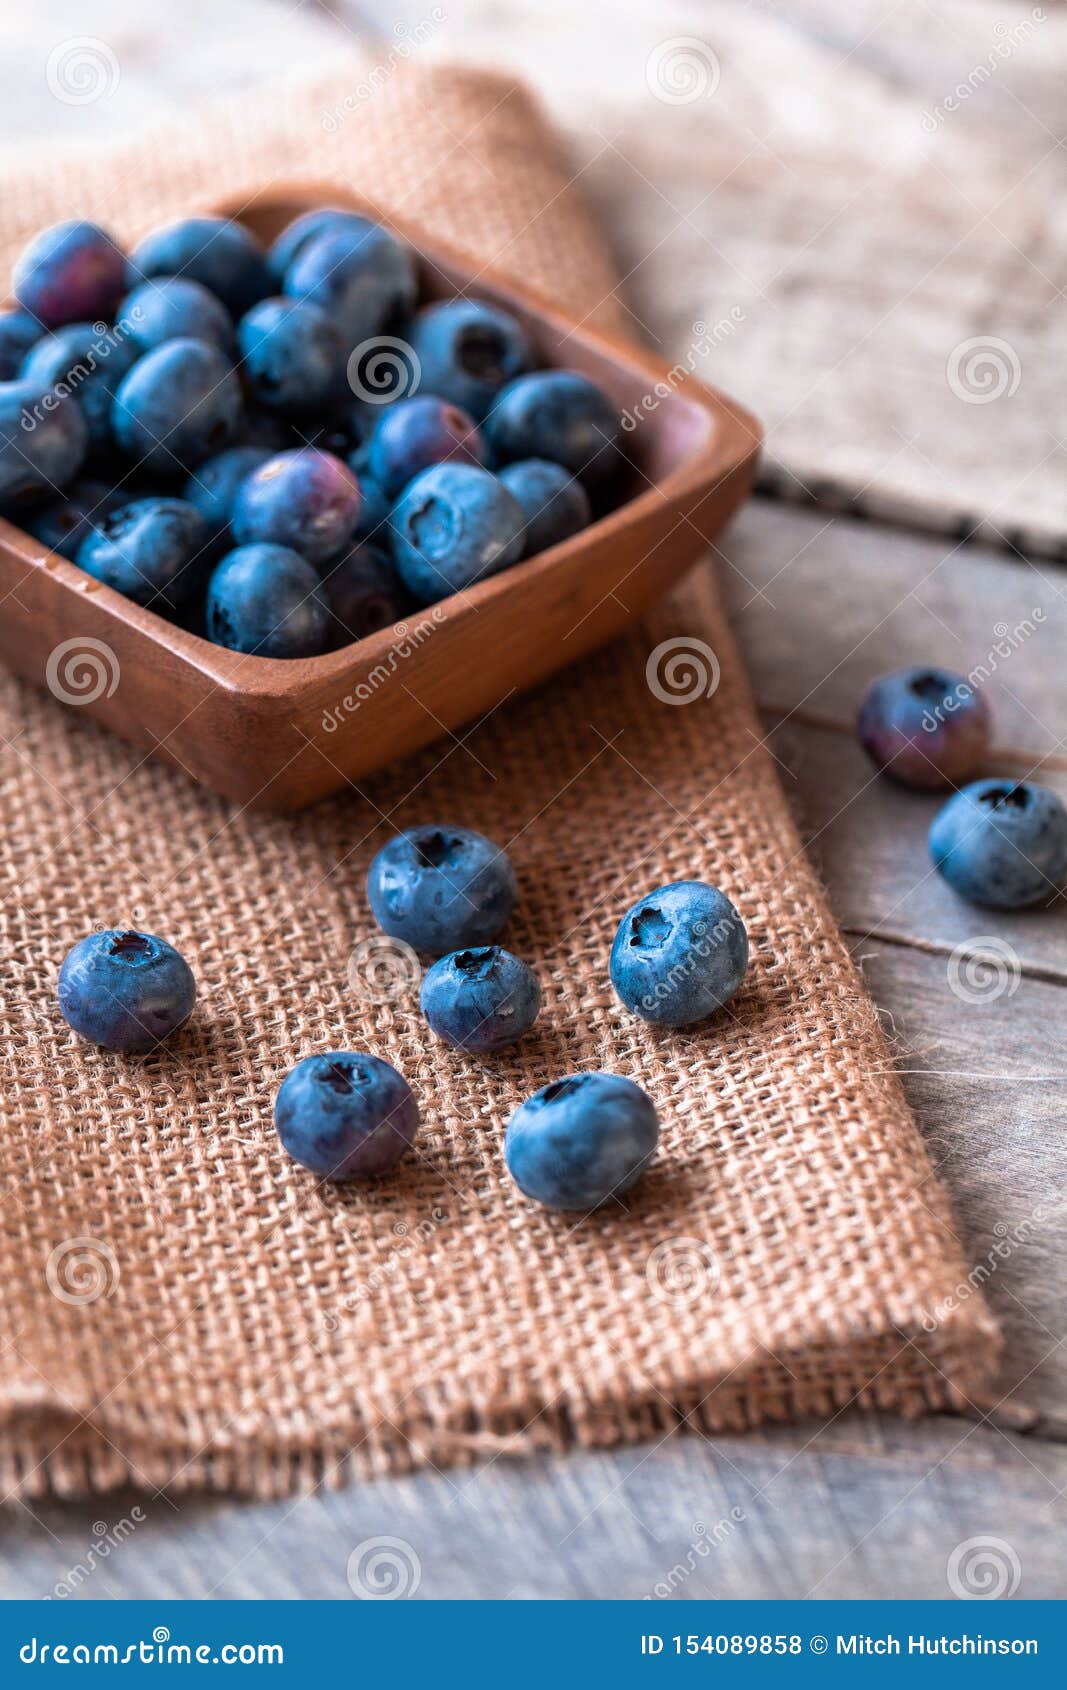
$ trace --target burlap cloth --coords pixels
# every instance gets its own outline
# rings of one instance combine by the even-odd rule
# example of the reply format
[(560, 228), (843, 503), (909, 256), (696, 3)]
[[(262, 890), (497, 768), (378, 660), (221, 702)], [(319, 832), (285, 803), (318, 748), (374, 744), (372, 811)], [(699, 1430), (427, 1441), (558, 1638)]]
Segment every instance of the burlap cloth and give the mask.
[[(280, 1492), (300, 1483), (570, 1442), (605, 1444), (675, 1427), (717, 1428), (862, 1403), (911, 1412), (965, 1402), (981, 1389), (997, 1347), (874, 1016), (799, 845), (706, 567), (644, 630), (418, 759), (297, 819), (245, 815), (7, 676), (2, 685), (3, 1156), (0, 1465), (4, 1489), (79, 1491), (123, 1482)], [(528, 96), (495, 78), (405, 65), (366, 98), (353, 68), (326, 87), (282, 90), (111, 158), (47, 161), (3, 189), (4, 262), (35, 227), (62, 215), (90, 213), (128, 236), (182, 208), (279, 177), (338, 176), (609, 326), (617, 317), (610, 264)], [(522, 888), (508, 942), (540, 970), (544, 1015), (520, 1050), (480, 1063), (431, 1043), (419, 1018), (415, 981), (381, 1003), (368, 985), (365, 866), (394, 827), (428, 819), (462, 820), (509, 846)], [(502, 1130), (518, 1099), (561, 1072), (604, 1066), (632, 1076), (650, 1091), (664, 1119), (661, 1156), (627, 1203), (577, 1223), (524, 1202), (502, 1166)], [(658, 1033), (618, 1009), (606, 971), (619, 912), (646, 887), (684, 876), (716, 882), (740, 905), (754, 943), (750, 979), (732, 1010), (696, 1032)], [(280, 1152), (270, 1119), (274, 1088), (296, 1058), (333, 1045), (372, 1048), (404, 1070), (423, 1104), (420, 1150), (380, 1189), (320, 1190)], [(55, 972), (66, 947), (90, 928), (131, 921), (176, 941), (195, 967), (202, 995), (193, 1023), (165, 1054), (129, 1062), (78, 1043), (55, 1010)], [(644, 679), (649, 643), (680, 632), (706, 640), (722, 664), (717, 695), (685, 707), (657, 702)]]

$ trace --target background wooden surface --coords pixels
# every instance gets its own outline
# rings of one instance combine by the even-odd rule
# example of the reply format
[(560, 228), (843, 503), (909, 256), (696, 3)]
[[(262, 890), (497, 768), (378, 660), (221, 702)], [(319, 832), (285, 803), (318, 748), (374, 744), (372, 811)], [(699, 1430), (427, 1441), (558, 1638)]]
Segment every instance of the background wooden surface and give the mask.
[[(1062, 1553), (1067, 1477), (1063, 1312), (1066, 1275), (1063, 1138), (1067, 1087), (1067, 916), (1063, 899), (1053, 910), (1011, 917), (968, 909), (928, 869), (924, 834), (936, 802), (875, 780), (851, 733), (857, 696), (870, 676), (904, 662), (942, 660), (965, 672), (988, 661), (1003, 633), (1032, 623), (987, 682), (1002, 768), (1067, 789), (1063, 716), (1067, 586), (1059, 568), (1010, 550), (760, 499), (743, 512), (717, 562), (775, 756), (837, 913), (891, 1036), (906, 1088), (953, 1201), (966, 1257), (977, 1266), (1008, 1341), (995, 1410), (907, 1425), (846, 1411), (831, 1421), (710, 1439), (685, 1432), (654, 1445), (386, 1481), (274, 1503), (120, 1495), (90, 1504), (18, 1504), (0, 1520), (0, 1590), (5, 1596), (348, 1596), (347, 1557), (367, 1539), (400, 1538), (419, 1565), (418, 1597), (645, 1596), (929, 1596), (948, 1595), (948, 1557), (966, 1539), (995, 1537), (1019, 1559), (1019, 1597), (1067, 1595)], [(223, 19), (206, 6), (162, 6), (149, 15), (121, 0), (95, 0), (91, 13), (49, 0), (21, 18), (3, 50), (0, 75), (11, 94), (1, 145), (75, 121), (42, 96), (41, 58), (57, 40), (92, 32), (122, 51), (122, 95), (90, 115), (98, 131), (131, 126), (198, 94), (331, 55), (341, 30), (384, 21), (381, 5), (300, 8), (238, 0)], [(692, 322), (711, 263), (672, 266), (670, 244), (641, 278), (641, 299), (662, 350), (678, 352), (675, 325)], [(939, 485), (958, 502), (973, 494), (974, 480), (952, 481), (954, 466), (973, 455), (975, 407), (962, 406)], [(834, 26), (842, 60), (866, 35), (830, 3), (804, 12)], [(999, 963), (971, 978), (961, 957), (996, 944)], [(618, 233), (627, 227), (626, 207), (598, 194)], [(461, 7), (461, 17), (490, 22), (502, 9)], [(1045, 321), (1036, 309), (1028, 328), (1040, 341)], [(868, 40), (862, 74), (878, 62)]]

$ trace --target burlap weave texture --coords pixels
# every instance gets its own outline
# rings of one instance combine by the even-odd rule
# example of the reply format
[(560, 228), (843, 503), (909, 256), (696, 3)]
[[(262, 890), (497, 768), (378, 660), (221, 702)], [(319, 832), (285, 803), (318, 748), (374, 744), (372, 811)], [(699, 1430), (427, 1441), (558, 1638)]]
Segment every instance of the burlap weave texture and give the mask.
[[(854, 1398), (906, 1411), (961, 1402), (982, 1387), (996, 1335), (981, 1299), (952, 1297), (966, 1273), (959, 1245), (874, 1017), (799, 845), (706, 569), (632, 637), (385, 776), (294, 819), (245, 815), (12, 679), (2, 680), (3, 1165), (0, 1474), (4, 1488), (79, 1490), (123, 1482), (281, 1491), (302, 1482), (572, 1441), (604, 1444), (690, 1421), (706, 1429), (840, 1407)], [(272, 177), (341, 179), (610, 327), (619, 320), (610, 265), (529, 99), (491, 77), (405, 66), (371, 97), (346, 100), (360, 75), (250, 103), (110, 161), (53, 161), (6, 184), (3, 262), (36, 226), (86, 212), (128, 237), (188, 206), (250, 191)], [(385, 996), (368, 988), (374, 931), (362, 887), (369, 857), (398, 825), (455, 818), (509, 846), (522, 888), (508, 943), (540, 970), (543, 1018), (519, 1050), (483, 1063), (430, 1044), (418, 1013), (416, 980)], [(627, 1202), (577, 1224), (526, 1204), (502, 1168), (502, 1128), (519, 1098), (557, 1074), (594, 1066), (629, 1073), (653, 1094), (665, 1123), (660, 1159)], [(729, 1013), (692, 1033), (659, 1033), (620, 1011), (606, 978), (609, 944), (620, 911), (649, 886), (678, 877), (713, 880), (740, 905), (754, 943), (750, 980)], [(336, 1045), (372, 1048), (406, 1072), (424, 1107), (420, 1152), (380, 1189), (320, 1191), (279, 1152), (269, 1114), (278, 1079), (298, 1057)], [(201, 983), (200, 1009), (170, 1051), (129, 1063), (77, 1043), (54, 1009), (55, 972), (64, 950), (84, 931), (132, 921), (179, 944)], [(650, 694), (644, 668), (651, 644), (681, 632), (708, 642), (723, 671), (714, 697), (679, 708)]]

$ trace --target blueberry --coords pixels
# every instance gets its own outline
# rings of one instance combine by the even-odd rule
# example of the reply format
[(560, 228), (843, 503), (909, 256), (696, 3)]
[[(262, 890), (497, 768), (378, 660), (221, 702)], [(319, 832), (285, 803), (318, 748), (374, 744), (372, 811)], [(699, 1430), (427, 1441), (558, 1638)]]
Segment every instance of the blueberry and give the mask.
[(182, 488), (182, 497), (201, 513), (211, 538), (218, 538), (228, 533), (235, 498), (240, 485), (251, 472), (273, 455), (267, 448), (251, 445), (236, 445), (206, 460), (192, 473)]
[(139, 498), (112, 511), (90, 529), (78, 546), (74, 562), (87, 573), (140, 604), (159, 608), (181, 609), (201, 583), (204, 570), (196, 568), (208, 538), (203, 518), (191, 505), (179, 499), (163, 497)]
[(332, 620), (319, 578), (309, 563), (294, 550), (278, 545), (260, 543), (240, 546), (226, 555), (212, 573), (207, 589), (206, 632), (210, 641), (240, 652), (275, 658), (313, 657), (328, 648)]
[(525, 556), (530, 556), (556, 545), (587, 526), (592, 519), (589, 499), (582, 484), (560, 465), (541, 459), (525, 459), (505, 467), (498, 477), (518, 501), (526, 524)]
[(983, 779), (962, 788), (941, 808), (930, 827), (929, 842), (933, 862), (953, 889), (970, 903), (1013, 910), (1049, 900), (1067, 881), (1067, 809), (1059, 797), (1049, 789), (1024, 781)]
[(411, 945), (418, 952), (436, 955), (492, 943), (506, 923), (513, 908), (517, 891), (514, 872), (506, 854), (485, 837), (467, 829), (431, 825), (404, 830), (376, 854), (368, 873), (368, 894), (372, 912), (382, 931)]
[(27, 312), (16, 310), (0, 312), (0, 382), (9, 382), (17, 377), (27, 354), (45, 332), (42, 324)]
[(588, 487), (599, 487), (618, 467), (621, 424), (618, 406), (588, 378), (575, 371), (556, 369), (519, 376), (502, 390), (485, 420), (484, 431), (497, 465), (529, 458), (542, 458), (565, 466)]
[(189, 338), (204, 341), (228, 356), (233, 353), (234, 331), (232, 317), (217, 296), (200, 283), (185, 276), (162, 276), (144, 282), (132, 290), (118, 306), (117, 319), (140, 350), (150, 350), (171, 340)]
[(416, 294), (416, 275), (411, 253), (379, 225), (369, 224), (360, 227), (334, 225), (303, 243), (285, 274), (283, 292), (291, 298), (306, 299), (323, 309), (341, 332), (347, 350), (381, 332), (398, 314), (412, 310)]
[(338, 228), (359, 231), (373, 227), (370, 220), (356, 213), (333, 207), (324, 207), (303, 213), (290, 222), (269, 248), (267, 261), (273, 279), (280, 285), (297, 255), (310, 240), (323, 233)]
[(445, 1042), (470, 1053), (487, 1053), (518, 1042), (534, 1023), (540, 1007), (540, 986), (534, 973), (524, 962), (498, 946), (459, 951), (443, 957), (426, 972), (421, 987), (421, 1009), (432, 1031)]
[(329, 404), (336, 395), (343, 372), (343, 350), (340, 337), (325, 313), (306, 301), (270, 297), (252, 308), (242, 319), (237, 330), (244, 377), (256, 400), (264, 407), (294, 414), (317, 410)]
[(391, 1065), (369, 1054), (333, 1051), (302, 1059), (286, 1076), (276, 1096), (274, 1118), (281, 1145), (295, 1161), (323, 1180), (340, 1181), (369, 1178), (388, 1173), (412, 1145), (418, 1132), (419, 1110), (408, 1083)]
[(484, 469), (465, 463), (444, 463), (424, 471), (410, 483), (390, 512), (389, 525), (393, 554), (401, 579), (414, 598), (421, 604), (433, 603), (519, 561), (526, 536), (520, 505), (498, 479)]
[(610, 969), (612, 984), (623, 1003), (634, 1013), (657, 1025), (682, 1026), (705, 1019), (733, 997), (743, 981), (749, 956), (746, 928), (736, 908), (720, 890), (700, 882), (686, 881), (664, 885), (633, 905), (620, 923), (611, 952)]
[(67, 954), (59, 972), (58, 997), (60, 1011), (72, 1028), (86, 1039), (107, 1049), (134, 1053), (150, 1051), (184, 1024), (193, 1010), (197, 988), (190, 968), (178, 951), (157, 936), (131, 930), (115, 929), (95, 933), (79, 941)]
[(401, 400), (385, 410), (371, 436), (367, 452), (367, 465), (370, 475), (392, 500), (417, 474), (435, 464), (448, 460), (484, 465), (485, 448), (471, 417), (458, 407), (435, 397), (422, 395)]
[(325, 583), (334, 623), (334, 641), (338, 646), (360, 640), (399, 621), (404, 613), (406, 600), (389, 557), (377, 547), (365, 542), (357, 545), (329, 570)]
[(505, 1158), (510, 1173), (524, 1194), (550, 1209), (589, 1211), (630, 1189), (653, 1158), (660, 1133), (657, 1112), (647, 1094), (633, 1082), (613, 1073), (579, 1073), (550, 1083), (520, 1105), (510, 1119), (505, 1138)]
[(125, 258), (110, 236), (97, 226), (87, 221), (68, 221), (47, 228), (25, 249), (14, 269), (14, 289), (19, 305), (48, 328), (85, 320), (111, 320), (125, 285)]
[(122, 494), (110, 489), (102, 482), (87, 479), (74, 482), (64, 495), (30, 511), (19, 518), (23, 529), (52, 551), (72, 561), (79, 546), (88, 533), (95, 531), (108, 514), (127, 501)]
[(270, 458), (242, 482), (235, 499), (231, 525), (240, 544), (261, 541), (297, 550), (310, 562), (318, 565), (337, 555), (351, 541), (359, 516), (360, 494), (358, 482), (345, 463), (332, 455), (312, 447), (281, 452)]
[(150, 233), (133, 251), (129, 267), (133, 282), (157, 276), (180, 276), (200, 283), (221, 300), (235, 319), (272, 290), (265, 257), (256, 239), (241, 223), (216, 217), (199, 217), (180, 221)]
[(112, 432), (122, 452), (154, 472), (172, 476), (184, 467), (191, 467), (230, 444), (238, 433), (242, 412), (242, 397), (238, 379), (219, 350), (201, 341), (181, 337), (164, 343), (141, 357), (120, 384), (111, 413)]
[(533, 357), (524, 329), (512, 315), (501, 308), (471, 299), (455, 299), (425, 307), (411, 321), (407, 338), (419, 365), (421, 388), (459, 405), (478, 421), (485, 416), (497, 393), (508, 382), (528, 369)]
[(905, 785), (921, 789), (936, 789), (968, 779), (987, 753), (990, 735), (990, 713), (985, 699), (964, 676), (944, 668), (915, 666), (878, 677), (866, 690), (859, 709), (857, 727), (861, 742), (875, 765)]
[(308, 419), (301, 419), (293, 425), (297, 444), (314, 447), (348, 459), (364, 448), (378, 415), (377, 407), (369, 406), (358, 400), (351, 399), (346, 403), (333, 406), (313, 423)]
[(57, 492), (76, 475), (85, 458), (88, 446), (88, 427), (77, 402), (40, 383), (20, 382), (0, 383), (0, 509), (10, 509)]
[(90, 448), (97, 455), (106, 455), (112, 448), (110, 418), (115, 397), (122, 380), (138, 360), (139, 349), (115, 330), (88, 322), (66, 325), (37, 342), (23, 365), (22, 379), (39, 384), (55, 386), (76, 401), (88, 424)]

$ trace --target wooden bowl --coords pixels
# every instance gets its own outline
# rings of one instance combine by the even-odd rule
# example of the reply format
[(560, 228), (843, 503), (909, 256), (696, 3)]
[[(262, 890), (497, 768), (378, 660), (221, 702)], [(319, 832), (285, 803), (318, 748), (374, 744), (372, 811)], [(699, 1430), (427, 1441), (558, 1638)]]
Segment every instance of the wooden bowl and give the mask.
[[(252, 808), (298, 809), (482, 715), (513, 691), (528, 688), (614, 636), (675, 581), (722, 528), (750, 488), (759, 447), (759, 425), (744, 409), (624, 340), (592, 333), (511, 281), (480, 270), (471, 294), (506, 307), (525, 325), (543, 363), (583, 370), (640, 421), (623, 440), (635, 463), (632, 497), (573, 538), (369, 638), (316, 658), (288, 661), (238, 654), (208, 642), (123, 597), (0, 518), (0, 657), (13, 669), (214, 789)], [(309, 206), (346, 205), (376, 217), (382, 214), (332, 183), (268, 192), (240, 210), (241, 220), (266, 242)], [(403, 230), (423, 262), (423, 297), (445, 297), (466, 291), (472, 263), (414, 229)]]

